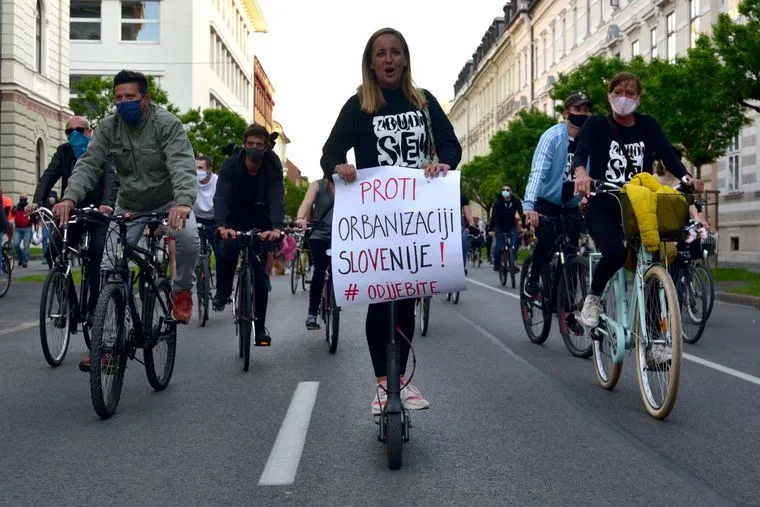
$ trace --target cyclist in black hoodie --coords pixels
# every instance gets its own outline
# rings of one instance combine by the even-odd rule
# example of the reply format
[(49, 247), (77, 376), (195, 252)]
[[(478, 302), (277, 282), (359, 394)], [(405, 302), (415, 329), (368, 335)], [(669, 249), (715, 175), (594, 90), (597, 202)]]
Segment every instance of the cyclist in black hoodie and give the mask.
[[(385, 28), (373, 33), (365, 47), (362, 60), (362, 82), (356, 94), (350, 97), (341, 110), (323, 150), (321, 165), (326, 175), (336, 173), (346, 182), (355, 181), (357, 170), (385, 165), (424, 169), (427, 176), (435, 177), (457, 167), (461, 158), (461, 148), (451, 124), (433, 95), (414, 86), (412, 81), (409, 48), (402, 34), (391, 28)], [(386, 399), (384, 387), (387, 379), (386, 350), (386, 333), (390, 303), (369, 304), (366, 322), (366, 334), (377, 382), (384, 388), (373, 390), (372, 413), (379, 414)], [(398, 327), (410, 341), (414, 331), (414, 298), (396, 302)], [(419, 390), (410, 384), (401, 393), (403, 405), (408, 409), (423, 409), (429, 406)], [(402, 387), (410, 347), (400, 335)], [(346, 164), (346, 153), (353, 147), (357, 166)]]

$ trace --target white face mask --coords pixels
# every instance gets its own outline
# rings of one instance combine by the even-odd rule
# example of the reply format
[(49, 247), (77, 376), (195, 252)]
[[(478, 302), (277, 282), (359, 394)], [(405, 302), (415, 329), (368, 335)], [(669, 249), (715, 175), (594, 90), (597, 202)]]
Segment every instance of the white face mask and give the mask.
[(616, 97), (609, 95), (608, 98), (613, 111), (620, 116), (626, 116), (635, 112), (640, 103), (640, 98), (632, 99), (624, 96)]
[(204, 170), (197, 170), (197, 176), (199, 184), (201, 182), (202, 182), (207, 179), (207, 172)]

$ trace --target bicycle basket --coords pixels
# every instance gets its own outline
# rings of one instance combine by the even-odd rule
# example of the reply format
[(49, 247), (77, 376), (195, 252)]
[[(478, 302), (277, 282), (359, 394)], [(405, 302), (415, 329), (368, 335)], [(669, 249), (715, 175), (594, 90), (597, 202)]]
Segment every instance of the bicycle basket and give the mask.
[[(660, 241), (679, 241), (685, 237), (684, 228), (688, 221), (688, 202), (683, 194), (657, 194), (657, 210), (658, 230), (660, 237)], [(621, 196), (624, 229), (627, 236), (631, 238), (638, 238), (640, 233), (637, 220), (629, 197), (623, 192)]]

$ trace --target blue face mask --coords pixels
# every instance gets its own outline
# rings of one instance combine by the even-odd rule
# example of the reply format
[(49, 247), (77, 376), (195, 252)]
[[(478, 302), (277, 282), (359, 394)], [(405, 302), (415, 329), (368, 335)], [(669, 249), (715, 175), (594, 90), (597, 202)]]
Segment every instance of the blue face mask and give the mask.
[(510, 191), (502, 191), (501, 196), (506, 199), (510, 197), (511, 193)]
[(125, 123), (129, 125), (135, 125), (139, 123), (142, 117), (142, 113), (139, 99), (135, 100), (122, 102), (116, 105), (116, 111)]
[(91, 138), (75, 130), (71, 132), (68, 137), (68, 140), (74, 152), (76, 158), (79, 158), (87, 149), (90, 139)]

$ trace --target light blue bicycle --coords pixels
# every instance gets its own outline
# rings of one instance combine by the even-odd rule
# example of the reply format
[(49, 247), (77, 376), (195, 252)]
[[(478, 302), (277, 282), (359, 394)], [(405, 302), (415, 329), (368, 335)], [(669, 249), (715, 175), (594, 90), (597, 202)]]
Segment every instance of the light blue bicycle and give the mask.
[[(629, 200), (619, 187), (606, 182), (596, 184), (596, 195), (605, 194), (617, 199), (621, 206), (624, 234), (629, 247), (633, 246), (637, 252), (637, 261), (629, 300), (628, 280), (625, 268), (621, 268), (608, 283), (601, 297), (602, 311), (598, 328), (592, 331), (593, 345), (593, 362), (598, 382), (605, 389), (613, 390), (619, 379), (626, 350), (635, 349), (637, 379), (646, 410), (654, 418), (663, 419), (669, 415), (675, 403), (679, 386), (682, 352), (682, 338), (679, 300), (672, 280), (666, 269), (643, 246), (638, 233), (638, 226)], [(688, 219), (688, 202), (683, 194), (660, 194), (658, 198), (658, 218), (661, 241), (676, 241)], [(589, 257), (589, 273), (593, 273), (601, 254), (592, 252)]]

